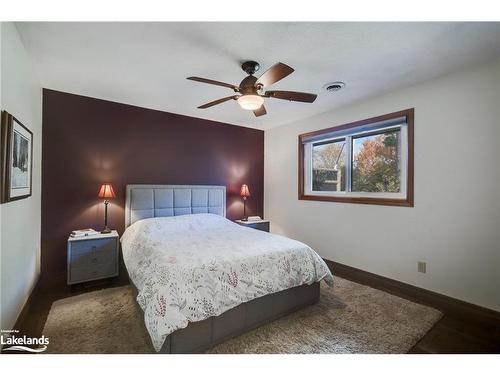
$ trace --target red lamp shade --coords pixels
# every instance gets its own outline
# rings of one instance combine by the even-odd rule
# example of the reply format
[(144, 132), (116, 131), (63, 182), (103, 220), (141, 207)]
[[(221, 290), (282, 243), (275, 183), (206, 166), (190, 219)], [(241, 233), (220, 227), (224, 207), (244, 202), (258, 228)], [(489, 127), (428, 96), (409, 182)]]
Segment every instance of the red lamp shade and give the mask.
[(111, 184), (110, 183), (106, 183), (101, 186), (101, 187), (98, 194), (98, 197), (103, 199), (116, 198), (116, 195)]
[(240, 196), (245, 197), (249, 197), (251, 195), (248, 186), (245, 184), (244, 183), (241, 187), (240, 192)]

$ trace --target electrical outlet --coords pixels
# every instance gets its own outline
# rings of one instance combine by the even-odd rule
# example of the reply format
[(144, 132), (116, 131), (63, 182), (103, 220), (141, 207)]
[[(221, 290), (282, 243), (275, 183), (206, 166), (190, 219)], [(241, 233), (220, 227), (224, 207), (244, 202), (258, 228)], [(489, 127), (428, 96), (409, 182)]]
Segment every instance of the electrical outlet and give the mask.
[(418, 264), (418, 268), (417, 266), (418, 272), (422, 273), (426, 273), (426, 262), (423, 262), (419, 261)]

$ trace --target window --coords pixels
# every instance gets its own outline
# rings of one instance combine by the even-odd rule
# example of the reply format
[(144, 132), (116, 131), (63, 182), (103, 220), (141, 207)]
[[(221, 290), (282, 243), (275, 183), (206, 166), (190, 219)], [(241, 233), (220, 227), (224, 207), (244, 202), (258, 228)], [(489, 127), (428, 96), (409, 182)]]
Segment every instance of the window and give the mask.
[(358, 135), (352, 137), (352, 179), (351, 186), (353, 192), (376, 192), (399, 193), (401, 188), (401, 152), (400, 139), (401, 129), (399, 127), (377, 132), (367, 135)]
[(413, 206), (413, 109), (407, 110), (301, 135), (299, 137), (299, 199), (389, 205)]
[(313, 144), (312, 149), (312, 183), (314, 191), (345, 191), (345, 177), (346, 173), (345, 166), (345, 138), (341, 139)]

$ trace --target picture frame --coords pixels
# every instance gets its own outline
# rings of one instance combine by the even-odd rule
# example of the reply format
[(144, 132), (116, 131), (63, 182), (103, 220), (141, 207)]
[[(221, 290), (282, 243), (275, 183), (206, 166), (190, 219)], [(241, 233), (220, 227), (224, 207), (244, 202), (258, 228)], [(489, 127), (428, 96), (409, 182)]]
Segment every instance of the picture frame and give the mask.
[(33, 152), (33, 133), (17, 119), (12, 115), (6, 111), (2, 111), (1, 118), (0, 145), (0, 170), (1, 174), (0, 199), (0, 203), (5, 203), (30, 197), (32, 194), (32, 174)]

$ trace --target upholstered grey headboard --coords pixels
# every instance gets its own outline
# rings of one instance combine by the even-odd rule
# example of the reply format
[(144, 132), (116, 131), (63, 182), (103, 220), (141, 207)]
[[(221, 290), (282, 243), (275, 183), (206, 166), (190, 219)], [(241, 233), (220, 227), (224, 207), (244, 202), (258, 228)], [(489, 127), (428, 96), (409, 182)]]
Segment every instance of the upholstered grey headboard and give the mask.
[(125, 228), (139, 220), (147, 218), (173, 216), (200, 213), (212, 213), (226, 217), (226, 186), (186, 185), (127, 185), (126, 190), (125, 223)]

